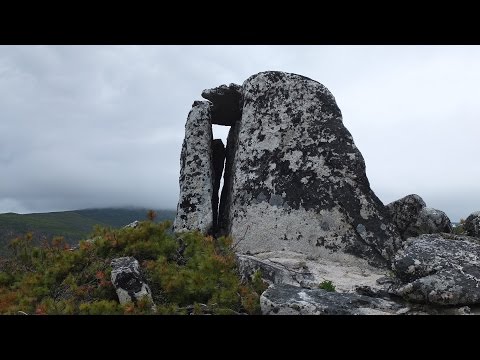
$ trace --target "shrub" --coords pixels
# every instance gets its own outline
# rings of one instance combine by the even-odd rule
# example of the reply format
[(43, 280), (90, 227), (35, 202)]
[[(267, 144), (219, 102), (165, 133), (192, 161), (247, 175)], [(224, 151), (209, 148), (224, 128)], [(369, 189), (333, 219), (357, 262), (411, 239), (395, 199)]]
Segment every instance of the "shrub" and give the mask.
[[(143, 221), (135, 228), (116, 229), (96, 227), (90, 240), (80, 242), (78, 249), (72, 251), (61, 238), (55, 238), (38, 247), (33, 245), (29, 234), (19, 237), (12, 242), (11, 247), (14, 257), (4, 262), (0, 273), (0, 314), (12, 314), (22, 311), (32, 314), (185, 314), (192, 305), (195, 313), (203, 313), (199, 304), (205, 304), (214, 314), (239, 313), (260, 314), (259, 297), (265, 286), (259, 273), (254, 275), (251, 282), (242, 283), (237, 273), (235, 258), (229, 237), (214, 238), (197, 232), (189, 232), (175, 235), (170, 233), (171, 222), (157, 223)], [(157, 306), (154, 312), (148, 302), (142, 301), (124, 305), (120, 305), (114, 288), (110, 281), (111, 268), (110, 263), (114, 257), (133, 256), (139, 261), (142, 272), (152, 291), (153, 299)]]
[(318, 287), (321, 289), (325, 290), (329, 292), (335, 292), (336, 290), (335, 286), (333, 285), (332, 281), (326, 280), (324, 280), (324, 281), (320, 283)]

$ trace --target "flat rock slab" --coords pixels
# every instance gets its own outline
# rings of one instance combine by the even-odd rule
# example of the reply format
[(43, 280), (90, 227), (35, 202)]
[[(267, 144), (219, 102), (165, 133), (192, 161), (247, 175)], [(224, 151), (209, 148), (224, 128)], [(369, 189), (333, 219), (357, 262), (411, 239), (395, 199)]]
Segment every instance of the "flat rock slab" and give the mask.
[(396, 254), (393, 264), (393, 268), (398, 278), (402, 279), (403, 285), (392, 288), (391, 292), (408, 300), (428, 304), (449, 305), (461, 305), (480, 304), (480, 244), (466, 240), (461, 240), (453, 235), (449, 239), (441, 234), (430, 234), (408, 239), (404, 248)]
[(314, 260), (308, 259), (305, 255), (291, 252), (271, 252), (252, 256), (237, 254), (238, 263), (241, 276), (245, 278), (251, 277), (256, 271), (261, 270), (262, 278), (270, 284), (286, 284), (313, 289), (318, 288), (318, 285), (324, 281), (331, 281), (338, 292), (355, 292), (357, 287), (365, 286), (379, 291), (384, 290), (385, 286), (376, 281), (388, 275), (386, 270), (370, 266), (366, 261), (351, 255), (339, 253), (335, 259), (324, 257)]
[(267, 315), (376, 315), (386, 315), (401, 314), (407, 312), (409, 309), (397, 303), (383, 299), (375, 298), (370, 297), (353, 293), (344, 293), (330, 292), (320, 289), (306, 289), (288, 285), (271, 285), (261, 296), (260, 300), (261, 304), (262, 314)]

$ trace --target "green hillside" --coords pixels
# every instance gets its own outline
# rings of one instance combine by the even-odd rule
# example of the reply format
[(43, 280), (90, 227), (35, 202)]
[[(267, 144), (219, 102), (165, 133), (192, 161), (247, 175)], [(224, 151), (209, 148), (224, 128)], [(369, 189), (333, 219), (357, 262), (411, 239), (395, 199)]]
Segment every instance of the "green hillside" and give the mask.
[[(15, 237), (30, 232), (34, 233), (34, 243), (39, 243), (45, 238), (50, 238), (54, 236), (63, 236), (69, 244), (76, 244), (79, 240), (84, 239), (92, 232), (95, 225), (108, 226), (118, 228), (137, 220), (145, 220), (147, 216), (147, 209), (132, 208), (133, 209), (122, 209), (108, 208), (106, 209), (89, 209), (72, 211), (28, 214), (20, 214), (10, 213), (0, 214), (0, 254), (4, 255), (8, 252), (6, 245)], [(175, 210), (155, 210), (157, 214), (156, 221), (173, 220), (175, 215)]]

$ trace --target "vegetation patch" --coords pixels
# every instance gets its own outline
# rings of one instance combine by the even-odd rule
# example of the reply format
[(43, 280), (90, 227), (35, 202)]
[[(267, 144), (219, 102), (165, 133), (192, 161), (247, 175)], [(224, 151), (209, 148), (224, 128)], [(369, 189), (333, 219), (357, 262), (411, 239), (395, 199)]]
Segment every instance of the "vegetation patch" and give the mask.
[(336, 290), (335, 286), (333, 285), (332, 281), (326, 280), (324, 280), (324, 281), (320, 283), (318, 287), (321, 289), (325, 290), (329, 292), (335, 292)]
[[(35, 244), (31, 233), (15, 238), (10, 245), (11, 256), (0, 261), (0, 314), (17, 314), (21, 312), (29, 314), (226, 314), (260, 314), (259, 296), (265, 287), (260, 275), (256, 273), (251, 282), (242, 282), (238, 273), (230, 237), (215, 238), (196, 232), (172, 234), (170, 221), (156, 223), (148, 220), (139, 223), (139, 227), (116, 229), (97, 227), (89, 241), (81, 241), (78, 248), (72, 250), (62, 237), (55, 237), (39, 245)], [(148, 301), (120, 305), (116, 292), (110, 280), (111, 259), (124, 256), (133, 256), (139, 261), (142, 273), (151, 290), (157, 309), (153, 311)]]

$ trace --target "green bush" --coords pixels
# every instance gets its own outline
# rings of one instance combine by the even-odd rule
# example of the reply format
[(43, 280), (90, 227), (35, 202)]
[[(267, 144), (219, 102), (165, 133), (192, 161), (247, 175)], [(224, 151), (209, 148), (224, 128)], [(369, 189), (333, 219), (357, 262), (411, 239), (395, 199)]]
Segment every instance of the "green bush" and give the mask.
[[(0, 273), (0, 314), (14, 314), (21, 311), (31, 314), (170, 314), (202, 313), (205, 307), (213, 314), (241, 313), (260, 314), (259, 297), (265, 286), (259, 274), (255, 274), (251, 282), (242, 282), (238, 275), (230, 237), (215, 238), (196, 232), (173, 234), (169, 232), (171, 222), (158, 223), (143, 221), (135, 228), (115, 229), (96, 227), (90, 241), (81, 241), (77, 250), (73, 250), (58, 236), (40, 246), (33, 246), (30, 234), (19, 237), (11, 243), (13, 258), (3, 261)], [(143, 273), (152, 291), (153, 299), (157, 306), (154, 312), (150, 304), (140, 301), (136, 303), (120, 305), (114, 288), (110, 281), (111, 259), (124, 256), (134, 256), (139, 262)]]
[(332, 281), (326, 280), (324, 280), (324, 281), (320, 283), (318, 287), (321, 289), (325, 290), (329, 292), (335, 292), (336, 290), (335, 286), (333, 285)]

